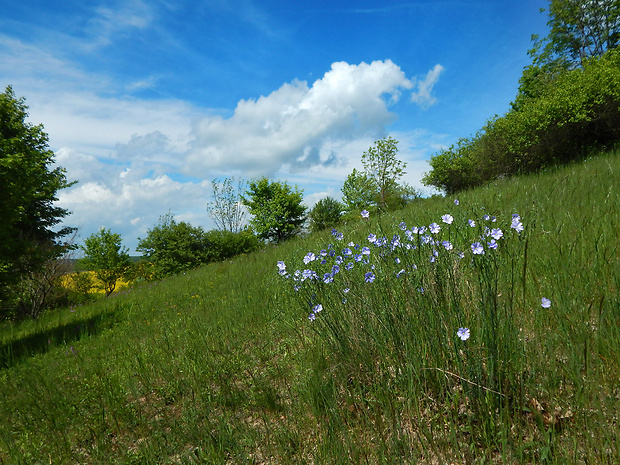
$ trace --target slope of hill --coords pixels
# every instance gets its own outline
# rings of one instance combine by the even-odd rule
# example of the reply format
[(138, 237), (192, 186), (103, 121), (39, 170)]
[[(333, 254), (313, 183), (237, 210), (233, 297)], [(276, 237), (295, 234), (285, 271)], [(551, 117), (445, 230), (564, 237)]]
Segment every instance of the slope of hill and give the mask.
[(452, 198), (426, 200), (385, 217), (351, 222), (333, 235), (328, 231), (152, 284), (88, 305), (47, 314), (37, 321), (2, 327), (0, 336), (0, 463), (490, 463), (620, 463), (620, 325), (618, 239), (620, 232), (620, 153), (611, 153), (544, 173), (499, 182)]

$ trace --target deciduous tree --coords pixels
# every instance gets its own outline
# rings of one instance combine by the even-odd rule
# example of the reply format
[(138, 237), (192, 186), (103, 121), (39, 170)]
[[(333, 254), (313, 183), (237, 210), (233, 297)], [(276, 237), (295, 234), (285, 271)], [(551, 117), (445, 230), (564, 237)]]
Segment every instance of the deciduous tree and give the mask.
[(101, 228), (98, 233), (94, 233), (86, 239), (84, 244), (81, 248), (85, 254), (84, 258), (80, 260), (80, 266), (88, 270), (94, 271), (96, 277), (103, 285), (107, 297), (115, 290), (117, 281), (126, 274), (131, 264), (128, 250), (122, 246), (122, 239), (120, 235), (112, 232), (109, 229)]
[(249, 211), (254, 217), (249, 221), (259, 238), (277, 243), (294, 236), (300, 232), (302, 226), (306, 219), (306, 213), (307, 207), (302, 204), (303, 194), (297, 187), (293, 188), (285, 182), (270, 181), (264, 177), (262, 179), (251, 181), (245, 194), (242, 198), (243, 203), (247, 206)]
[(71, 185), (66, 178), (64, 169), (54, 165), (54, 154), (48, 147), (48, 137), (41, 125), (35, 125), (26, 121), (28, 114), (24, 98), (17, 98), (10, 86), (0, 96), (0, 279), (0, 312), (12, 305), (10, 287), (28, 274), (41, 271), (48, 260), (61, 256), (68, 249), (61, 239), (73, 232), (75, 228), (56, 226), (70, 213), (65, 209), (56, 204), (58, 191)]
[(242, 193), (245, 188), (245, 181), (233, 178), (226, 178), (220, 182), (215, 179), (212, 181), (213, 195), (213, 201), (207, 204), (207, 209), (215, 222), (218, 229), (237, 233), (242, 230), (245, 213), (241, 199)]

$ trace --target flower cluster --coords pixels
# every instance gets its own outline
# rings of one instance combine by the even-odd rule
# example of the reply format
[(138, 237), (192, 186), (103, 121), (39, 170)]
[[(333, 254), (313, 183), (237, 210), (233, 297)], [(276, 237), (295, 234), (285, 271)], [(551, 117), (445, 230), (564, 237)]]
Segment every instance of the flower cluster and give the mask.
[[(481, 219), (470, 219), (458, 221), (449, 212), (441, 216), (441, 224), (434, 222), (426, 226), (415, 226), (410, 228), (402, 221), (398, 226), (399, 232), (392, 235), (392, 237), (370, 233), (362, 243), (351, 242), (340, 245), (337, 244), (344, 241), (344, 234), (333, 228), (332, 235), (335, 242), (318, 251), (309, 251), (302, 257), (303, 266), (290, 274), (284, 261), (277, 261), (278, 274), (290, 281), (295, 291), (308, 290), (310, 297), (305, 300), (311, 309), (309, 318), (312, 322), (323, 309), (323, 303), (328, 302), (326, 295), (328, 290), (335, 291), (341, 296), (340, 300), (343, 304), (347, 302), (347, 295), (352, 287), (369, 286), (376, 282), (394, 278), (399, 279), (418, 270), (415, 261), (426, 260), (433, 265), (445, 255), (459, 261), (469, 255), (472, 260), (476, 257), (497, 251), (506, 234), (500, 227), (496, 227), (497, 217), (484, 214)], [(469, 235), (468, 231), (478, 231), (468, 242), (455, 242), (453, 238), (463, 236), (455, 233), (454, 228)], [(519, 215), (513, 215), (510, 226), (518, 234), (525, 228)], [(362, 218), (367, 219), (371, 215), (365, 210), (361, 212)], [(466, 334), (458, 334), (465, 341), (469, 336), (469, 330)], [(418, 292), (424, 292), (422, 288), (418, 286)], [(455, 200), (455, 206), (460, 204)]]

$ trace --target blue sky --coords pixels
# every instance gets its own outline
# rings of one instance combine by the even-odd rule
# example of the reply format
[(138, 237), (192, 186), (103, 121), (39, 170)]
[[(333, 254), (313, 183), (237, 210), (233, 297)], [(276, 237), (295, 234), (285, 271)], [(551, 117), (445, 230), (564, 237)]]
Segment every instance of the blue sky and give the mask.
[(210, 229), (215, 227), (204, 206), (211, 198), (211, 179), (232, 176), (248, 179), (264, 175), (300, 186), (310, 207), (324, 196), (340, 197), (340, 187), (353, 168), (361, 168), (361, 155), (375, 140), (390, 135), (399, 140), (400, 158), (408, 163), (405, 181), (419, 188), (431, 154), (479, 130), (492, 115), (505, 113), (515, 95), (523, 67), (530, 63), (531, 34), (547, 35), (546, 15), (538, 11), (548, 5), (542, 0), (511, 2), (495, 0), (364, 1), (152, 0), (58, 1), (27, 0), (5, 4), (0, 15), (0, 86), (12, 85), (16, 95), (26, 97), (32, 123), (43, 123), (58, 164), (66, 168), (68, 178), (79, 183), (59, 193), (59, 204), (73, 212), (65, 223), (79, 227), (82, 239), (104, 226), (120, 234), (132, 252), (138, 241), (169, 210), (177, 219)]

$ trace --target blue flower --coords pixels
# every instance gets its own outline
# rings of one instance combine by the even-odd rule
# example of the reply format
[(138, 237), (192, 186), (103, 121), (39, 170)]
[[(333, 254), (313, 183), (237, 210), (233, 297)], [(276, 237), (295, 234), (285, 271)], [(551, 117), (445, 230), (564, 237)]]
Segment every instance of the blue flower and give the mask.
[(440, 230), (440, 226), (436, 223), (432, 223), (429, 227), (431, 233), (434, 234), (438, 233)]
[(503, 234), (502, 230), (498, 228), (495, 228), (491, 230), (490, 234), (495, 240), (499, 240), (503, 235)]
[(408, 228), (407, 227), (405, 222), (401, 222), (399, 225), (400, 229), (404, 231)]
[(367, 210), (363, 210), (361, 213), (362, 218), (369, 218), (369, 212)]
[(345, 265), (345, 269), (348, 270), (352, 269), (354, 266), (355, 265), (351, 262), (350, 262)]
[(446, 214), (441, 217), (443, 222), (447, 224), (452, 224), (453, 220), (453, 218), (450, 214)]
[(325, 273), (323, 279), (324, 283), (329, 283), (333, 282), (333, 275), (330, 273)]
[(541, 302), (541, 306), (544, 308), (550, 308), (551, 304), (551, 303), (550, 299), (543, 297), (542, 296)]
[(458, 201), (460, 200), (456, 199), (454, 200), (454, 204), (458, 206), (460, 202)]
[(343, 255), (347, 256), (352, 255), (352, 252), (350, 248), (345, 248), (343, 251)]
[(309, 252), (304, 258), (303, 260), (304, 264), (307, 264), (315, 260), (316, 258), (316, 257), (313, 252)]
[(365, 275), (365, 281), (371, 283), (375, 280), (375, 276), (373, 272), (367, 272)]
[(444, 240), (443, 242), (442, 240), (442, 244), (446, 250), (452, 250), (453, 248), (452, 242)]
[(522, 223), (518, 214), (513, 214), (513, 216), (511, 224), (511, 228), (516, 230), (519, 233), (524, 230), (523, 224)]
[(317, 316), (313, 313), (311, 313), (308, 318), (311, 321), (315, 321), (316, 317)]
[(479, 242), (474, 242), (471, 246), (472, 252), (473, 254), (480, 255), (484, 254), (484, 250), (482, 244)]
[(470, 219), (468, 221), (469, 226), (473, 228), (473, 226), (474, 228), (476, 224), (474, 220)]
[(491, 242), (487, 242), (489, 249), (497, 250), (498, 244), (495, 239), (492, 239)]
[(315, 313), (318, 313), (322, 311), (323, 309), (322, 305), (320, 304), (318, 304), (314, 306), (312, 310), (314, 314)]
[(470, 330), (467, 328), (465, 328), (461, 327), (457, 332), (457, 336), (462, 340), (464, 341), (470, 338)]

